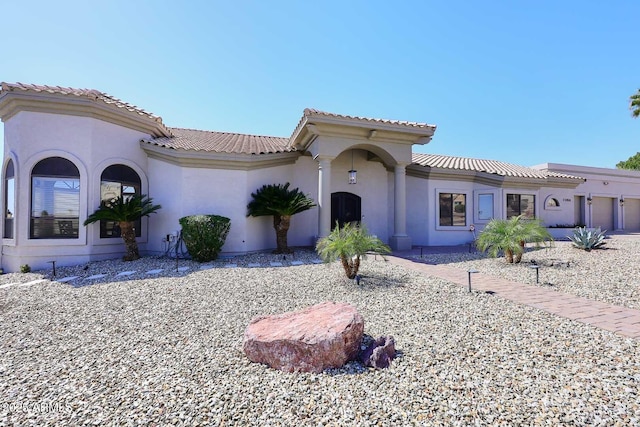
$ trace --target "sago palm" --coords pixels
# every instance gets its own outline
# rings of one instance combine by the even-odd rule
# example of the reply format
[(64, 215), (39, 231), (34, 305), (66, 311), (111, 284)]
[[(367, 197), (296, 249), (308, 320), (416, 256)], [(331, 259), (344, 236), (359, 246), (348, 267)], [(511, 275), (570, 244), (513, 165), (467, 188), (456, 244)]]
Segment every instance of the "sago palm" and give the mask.
[(345, 223), (341, 228), (336, 222), (336, 226), (329, 235), (319, 240), (316, 246), (316, 250), (321, 259), (325, 262), (332, 262), (339, 258), (345, 271), (346, 276), (350, 279), (354, 279), (358, 273), (361, 259), (366, 257), (367, 253), (371, 252), (379, 254), (387, 254), (391, 252), (390, 248), (386, 245), (378, 238), (369, 234), (363, 224), (359, 225), (354, 225), (351, 223)]
[(521, 216), (515, 216), (508, 220), (494, 219), (490, 221), (478, 237), (476, 244), (481, 251), (487, 251), (490, 256), (495, 257), (500, 253), (504, 253), (505, 258), (508, 263), (520, 263), (525, 249), (525, 244), (530, 242), (538, 245), (548, 241), (552, 241), (552, 237), (539, 220), (529, 220), (525, 219)]
[(161, 209), (161, 205), (154, 205), (151, 198), (144, 195), (134, 195), (132, 196), (118, 197), (108, 201), (102, 201), (99, 208), (84, 221), (85, 226), (102, 220), (113, 221), (117, 222), (121, 230), (121, 236), (125, 244), (127, 253), (124, 257), (124, 261), (132, 261), (140, 258), (139, 252), (136, 240), (134, 225), (135, 221), (156, 212)]
[(278, 184), (264, 185), (255, 192), (251, 194), (252, 199), (247, 206), (247, 216), (273, 216), (273, 224), (276, 234), (276, 242), (277, 248), (273, 253), (292, 253), (288, 246), (288, 231), (290, 227), (291, 217), (296, 214), (310, 209), (316, 206), (314, 202), (297, 188), (289, 190), (290, 182), (284, 185)]

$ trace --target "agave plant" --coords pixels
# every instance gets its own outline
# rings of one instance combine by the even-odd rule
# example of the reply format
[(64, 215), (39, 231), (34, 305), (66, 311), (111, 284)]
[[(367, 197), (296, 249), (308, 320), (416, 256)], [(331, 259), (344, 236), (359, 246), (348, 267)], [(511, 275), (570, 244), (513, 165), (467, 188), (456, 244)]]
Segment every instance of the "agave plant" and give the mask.
[(573, 244), (573, 246), (586, 251), (590, 251), (594, 249), (600, 248), (606, 244), (604, 240), (606, 236), (606, 230), (602, 231), (599, 227), (595, 230), (584, 227), (577, 227), (569, 238)]

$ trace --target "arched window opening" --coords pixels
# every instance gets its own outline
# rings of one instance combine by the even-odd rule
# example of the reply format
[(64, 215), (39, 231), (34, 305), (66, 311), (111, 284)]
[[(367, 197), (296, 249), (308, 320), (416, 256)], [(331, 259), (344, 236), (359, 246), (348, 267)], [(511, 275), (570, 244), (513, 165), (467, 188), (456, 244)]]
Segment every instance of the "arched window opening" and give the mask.
[(14, 227), (15, 205), (15, 174), (13, 161), (9, 160), (5, 170), (4, 187), (4, 228), (3, 237), (9, 239), (14, 239)]
[(31, 175), (31, 202), (30, 239), (69, 239), (78, 238), (80, 197), (80, 176), (78, 168), (69, 160), (59, 157), (52, 157), (39, 161), (33, 169)]
[(545, 209), (550, 210), (559, 210), (560, 208), (560, 203), (558, 199), (552, 196), (548, 196), (545, 201)]
[[(128, 166), (120, 164), (116, 164), (108, 167), (102, 172), (100, 189), (101, 193), (101, 201), (106, 202), (119, 197), (125, 198), (141, 194), (141, 180), (138, 174), (133, 169)], [(105, 238), (120, 237), (120, 229), (117, 222), (104, 220), (100, 222), (100, 237)], [(137, 220), (134, 225), (137, 238), (141, 236), (141, 220)]]

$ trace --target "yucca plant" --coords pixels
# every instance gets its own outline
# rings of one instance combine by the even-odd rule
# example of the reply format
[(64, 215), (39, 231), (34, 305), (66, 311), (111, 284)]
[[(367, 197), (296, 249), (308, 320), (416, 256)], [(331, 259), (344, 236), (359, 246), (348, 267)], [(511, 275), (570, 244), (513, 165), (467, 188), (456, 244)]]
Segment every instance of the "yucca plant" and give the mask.
[(319, 240), (316, 246), (316, 250), (318, 254), (323, 261), (328, 263), (340, 259), (346, 275), (350, 279), (354, 279), (358, 273), (360, 266), (361, 259), (365, 258), (367, 253), (374, 253), (382, 255), (390, 253), (391, 249), (378, 238), (369, 234), (363, 224), (359, 225), (354, 225), (351, 223), (345, 223), (341, 228), (336, 221), (336, 226), (329, 235)]
[(504, 253), (505, 258), (508, 263), (520, 263), (524, 252), (526, 243), (534, 243), (538, 246), (554, 240), (551, 235), (538, 219), (530, 220), (519, 215), (507, 220), (495, 219), (490, 221), (478, 237), (476, 244), (481, 251), (487, 251), (490, 256), (495, 257), (500, 253)]
[(124, 241), (127, 253), (123, 258), (126, 261), (132, 261), (140, 258), (138, 247), (136, 240), (134, 225), (135, 221), (156, 212), (161, 209), (161, 205), (154, 205), (151, 198), (144, 195), (133, 195), (129, 196), (122, 196), (106, 201), (102, 201), (98, 209), (83, 222), (85, 226), (102, 220), (113, 221), (117, 222), (121, 230), (121, 236)]
[(599, 228), (594, 230), (590, 230), (585, 227), (577, 227), (574, 231), (572, 235), (568, 236), (574, 247), (587, 251), (594, 249), (600, 248), (606, 244), (604, 240), (606, 236), (606, 229), (604, 232)]

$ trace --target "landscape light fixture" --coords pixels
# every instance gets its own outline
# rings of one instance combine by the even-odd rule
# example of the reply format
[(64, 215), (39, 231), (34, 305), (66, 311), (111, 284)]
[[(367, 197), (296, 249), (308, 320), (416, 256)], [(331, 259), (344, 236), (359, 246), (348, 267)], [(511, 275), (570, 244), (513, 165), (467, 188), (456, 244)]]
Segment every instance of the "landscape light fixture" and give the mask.
[(471, 275), (475, 273), (479, 273), (479, 271), (474, 269), (470, 269), (469, 271), (468, 269), (468, 292), (471, 293)]
[(529, 266), (530, 268), (535, 269), (536, 275), (536, 284), (539, 284), (539, 265), (534, 264)]
[(348, 183), (351, 184), (356, 184), (357, 182), (357, 175), (356, 177), (357, 172), (354, 168), (354, 150), (352, 150), (351, 168), (352, 169), (348, 171)]

